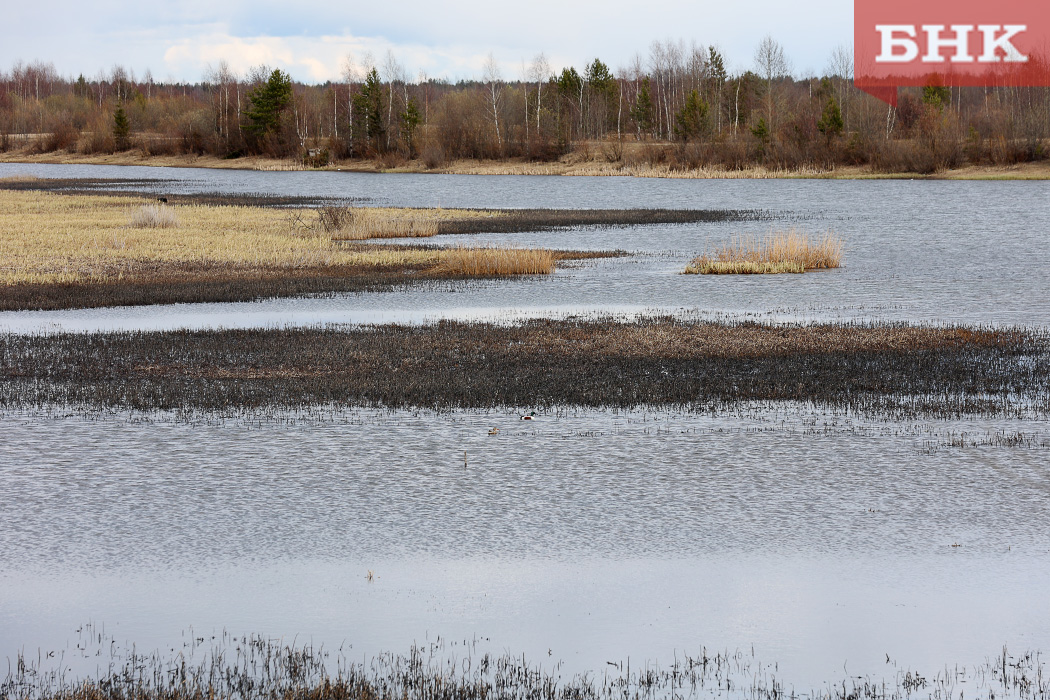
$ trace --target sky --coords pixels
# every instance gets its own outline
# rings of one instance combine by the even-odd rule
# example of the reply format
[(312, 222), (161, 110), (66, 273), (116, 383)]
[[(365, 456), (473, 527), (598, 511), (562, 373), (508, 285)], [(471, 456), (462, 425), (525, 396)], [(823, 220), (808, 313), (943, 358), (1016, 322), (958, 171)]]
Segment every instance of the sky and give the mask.
[(567, 0), (530, 0), (526, 2), (403, 0), (251, 0), (184, 0), (171, 2), (143, 0), (58, 0), (41, 2), (8, 2), (0, 26), (0, 71), (9, 71), (17, 60), (52, 62), (61, 75), (92, 77), (119, 64), (141, 77), (148, 69), (156, 81), (198, 82), (224, 59), (239, 75), (260, 64), (288, 71), (294, 79), (311, 84), (340, 79), (348, 54), (360, 65), (371, 56), (380, 68), (390, 51), (412, 80), (424, 75), (451, 80), (481, 78), (488, 55), (494, 56), (504, 79), (519, 79), (526, 64), (542, 51), (555, 71), (571, 65), (580, 68), (598, 57), (614, 70), (630, 66), (637, 52), (646, 61), (653, 40), (715, 45), (725, 56), (731, 73), (754, 68), (754, 49), (767, 34), (782, 45), (797, 77), (824, 73), (834, 48), (852, 45), (853, 0), (736, 0), (665, 0), (586, 2)]

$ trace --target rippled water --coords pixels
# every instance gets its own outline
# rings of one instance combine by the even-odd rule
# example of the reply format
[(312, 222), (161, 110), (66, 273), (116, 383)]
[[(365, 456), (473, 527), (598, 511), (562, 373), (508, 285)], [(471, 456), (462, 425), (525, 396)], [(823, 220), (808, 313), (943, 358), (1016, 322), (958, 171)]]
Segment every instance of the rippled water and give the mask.
[[(188, 629), (257, 633), (337, 646), (346, 641), (361, 657), (437, 637), (479, 639), (491, 649), (600, 673), (608, 660), (663, 661), (703, 647), (753, 652), (801, 689), (864, 673), (878, 678), (907, 666), (933, 672), (947, 664), (974, 664), (1009, 648), (1050, 650), (1050, 429), (1037, 421), (886, 423), (785, 404), (745, 408), (731, 415), (563, 410), (525, 424), (514, 413), (341, 410), (272, 416), (64, 415), (61, 410), (0, 415), (0, 653), (68, 648), (73, 630), (90, 620), (140, 648), (176, 646)], [(1050, 326), (1047, 182), (674, 181), (613, 178), (492, 178), (0, 165), (0, 177), (20, 171), (57, 176), (158, 178), (157, 192), (221, 191), (356, 197), (378, 205), (755, 208), (777, 211), (780, 220), (737, 225), (663, 226), (472, 237), (471, 242), (628, 249), (636, 255), (563, 268), (550, 278), (422, 287), (380, 294), (236, 304), (0, 315), (0, 328), (16, 330), (198, 327), (515, 318), (578, 313), (628, 315), (668, 311), (691, 317), (896, 320)], [(847, 240), (846, 268), (797, 276), (710, 278), (677, 275), (689, 257), (736, 230), (764, 231), (772, 225), (835, 230)]]
[[(235, 304), (37, 313), (0, 313), (0, 328), (20, 332), (63, 328), (73, 330), (128, 328), (222, 327), (431, 320), (441, 318), (491, 319), (646, 309), (665, 313), (752, 316), (774, 320), (885, 320), (1050, 326), (1050, 267), (1044, 263), (1050, 248), (1050, 182), (751, 180), (679, 180), (627, 178), (384, 175), (332, 172), (266, 172), (91, 166), (0, 165), (0, 177), (20, 172), (57, 177), (128, 177), (157, 179), (157, 192), (223, 192), (352, 197), (374, 204), (421, 206), (609, 208), (640, 207), (757, 209), (775, 213), (775, 219), (745, 223), (574, 230), (429, 239), (444, 244), (501, 244), (583, 249), (625, 249), (635, 256), (576, 264), (549, 277), (466, 285), (438, 285), (380, 294)], [(739, 232), (760, 234), (790, 225), (815, 233), (833, 230), (845, 240), (845, 265), (842, 269), (799, 275), (732, 277), (679, 275), (691, 258)]]
[[(487, 639), (494, 651), (523, 652), (538, 660), (549, 647), (574, 671), (601, 668), (607, 659), (668, 659), (677, 650), (756, 647), (759, 658), (780, 664), (782, 677), (804, 685), (841, 677), (844, 662), (852, 673), (884, 673), (885, 654), (913, 667), (980, 662), (1007, 643), (1013, 648), (1050, 648), (1050, 605), (1044, 593), (1050, 570), (1050, 520), (1040, 517), (1050, 496), (1050, 433), (1044, 424), (1018, 421), (888, 425), (786, 406), (718, 416), (647, 412), (565, 411), (525, 424), (515, 414), (343, 411), (282, 423), (212, 418), (196, 424), (156, 415), (52, 418), (15, 414), (0, 421), (5, 443), (0, 484), (0, 647), (58, 648), (82, 620), (103, 621), (117, 638), (163, 647), (187, 628), (256, 631), (336, 645), (347, 640), (363, 655), (399, 649), (435, 636)], [(955, 435), (977, 443), (1020, 431), (1030, 439), (1025, 447), (948, 447)]]

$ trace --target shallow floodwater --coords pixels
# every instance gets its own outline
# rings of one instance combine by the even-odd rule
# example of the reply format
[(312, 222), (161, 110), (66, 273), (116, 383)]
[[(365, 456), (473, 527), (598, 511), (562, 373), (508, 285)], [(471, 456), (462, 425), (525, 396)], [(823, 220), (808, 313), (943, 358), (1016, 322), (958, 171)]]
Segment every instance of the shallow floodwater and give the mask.
[[(89, 622), (138, 650), (176, 649), (188, 635), (229, 632), (349, 648), (358, 660), (436, 639), (459, 639), (575, 673), (602, 673), (609, 661), (662, 664), (699, 649), (738, 650), (774, 667), (787, 686), (800, 691), (860, 676), (892, 679), (907, 667), (930, 675), (956, 664), (972, 667), (1003, 651), (1050, 650), (1050, 430), (1044, 421), (981, 420), (893, 423), (781, 404), (748, 407), (724, 415), (563, 409), (523, 423), (514, 412), (333, 410), (222, 417), (77, 413), (56, 408), (0, 415), (0, 658), (54, 652), (74, 675), (93, 675), (99, 661), (72, 654), (77, 630)], [(0, 175), (155, 178), (157, 192), (304, 194), (417, 206), (744, 208), (774, 211), (773, 219), (731, 225), (661, 226), (431, 239), (450, 244), (475, 243), (628, 250), (631, 256), (570, 265), (545, 278), (425, 286), (379, 294), (225, 304), (35, 313), (0, 313), (0, 330), (22, 332), (436, 321), (443, 318), (504, 321), (546, 316), (674, 314), (691, 318), (948, 322), (1050, 326), (1049, 182), (712, 181), (281, 173), (0, 164)], [(757, 232), (793, 225), (812, 232), (835, 231), (846, 240), (846, 267), (821, 273), (740, 278), (679, 276), (688, 259), (736, 231)]]
[[(1042, 517), (1050, 492), (1050, 433), (1044, 423), (970, 421), (888, 425), (786, 405), (717, 416), (662, 412), (562, 411), (527, 423), (506, 412), (325, 411), (260, 420), (241, 417), (190, 422), (163, 415), (54, 416), (14, 414), (0, 418), (5, 447), (0, 463), (0, 650), (70, 650), (71, 631), (92, 620), (116, 639), (146, 650), (178, 644), (188, 630), (251, 632), (335, 647), (349, 643), (357, 659), (441, 638), (480, 640), (480, 648), (562, 665), (568, 674), (603, 669), (607, 661), (669, 662), (676, 654), (739, 648), (778, 668), (778, 676), (801, 690), (857, 675), (892, 678), (898, 667), (934, 673), (946, 664), (978, 664), (1002, 650), (1050, 649), (1050, 520)], [(1023, 445), (996, 445), (996, 437), (1021, 434)], [(74, 671), (93, 672), (90, 658), (71, 663)]]
[[(574, 229), (540, 233), (437, 237), (425, 243), (542, 246), (565, 249), (622, 249), (633, 253), (628, 257), (570, 264), (551, 276), (464, 285), (432, 285), (387, 293), (247, 303), (34, 313), (0, 313), (0, 331), (147, 329), (280, 326), (326, 323), (420, 322), (445, 318), (480, 320), (585, 314), (648, 312), (790, 320), (889, 320), (906, 322), (1050, 325), (1050, 267), (1044, 263), (1050, 246), (1050, 182), (759, 180), (673, 180), (649, 178), (390, 175), (332, 172), (256, 172), (133, 167), (0, 164), (0, 175), (31, 174), (47, 177), (117, 177), (154, 180), (156, 193), (231, 192), (352, 198), (367, 205), (593, 208), (648, 207), (760, 210), (766, 218), (745, 223)], [(734, 277), (680, 275), (690, 259), (738, 233), (759, 234), (794, 226), (818, 235), (832, 230), (846, 242), (843, 269), (791, 275)]]

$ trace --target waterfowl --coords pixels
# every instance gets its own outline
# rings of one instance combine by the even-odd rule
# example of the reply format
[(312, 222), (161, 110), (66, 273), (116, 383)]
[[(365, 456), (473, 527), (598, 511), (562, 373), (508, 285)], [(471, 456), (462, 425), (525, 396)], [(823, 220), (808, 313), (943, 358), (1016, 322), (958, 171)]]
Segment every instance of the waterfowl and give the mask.
[(488, 431), (488, 435), (495, 435), (499, 433), (499, 429), (498, 427), (494, 427)]
[(525, 415), (520, 415), (520, 420), (532, 420), (534, 419), (536, 415), (535, 410), (530, 413)]

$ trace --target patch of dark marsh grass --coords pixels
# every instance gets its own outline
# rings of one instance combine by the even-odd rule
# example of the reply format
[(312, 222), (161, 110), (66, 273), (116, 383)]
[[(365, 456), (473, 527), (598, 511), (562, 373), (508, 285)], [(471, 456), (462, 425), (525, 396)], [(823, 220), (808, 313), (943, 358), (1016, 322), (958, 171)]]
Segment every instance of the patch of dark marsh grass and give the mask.
[(765, 401), (807, 401), (823, 407), (899, 418), (1050, 414), (1050, 356), (1047, 335), (1014, 329), (934, 328), (894, 325), (820, 325), (770, 326), (754, 324), (682, 323), (666, 318), (626, 323), (607, 321), (533, 321), (514, 326), (445, 322), (430, 326), (150, 332), (0, 336), (0, 407), (23, 408), (54, 404), (151, 410), (221, 411), (232, 408), (298, 408), (319, 405), (421, 407), (438, 409), (568, 405), (620, 407), (679, 406), (702, 409)]

